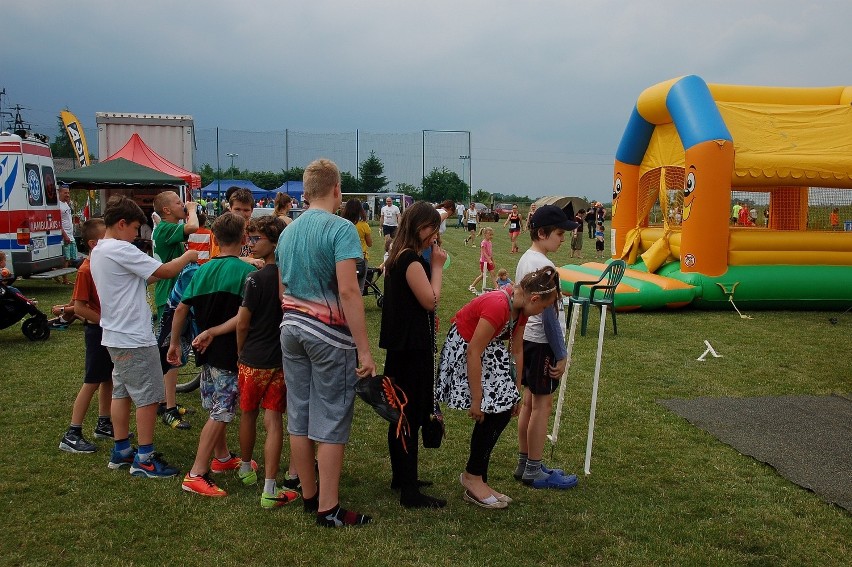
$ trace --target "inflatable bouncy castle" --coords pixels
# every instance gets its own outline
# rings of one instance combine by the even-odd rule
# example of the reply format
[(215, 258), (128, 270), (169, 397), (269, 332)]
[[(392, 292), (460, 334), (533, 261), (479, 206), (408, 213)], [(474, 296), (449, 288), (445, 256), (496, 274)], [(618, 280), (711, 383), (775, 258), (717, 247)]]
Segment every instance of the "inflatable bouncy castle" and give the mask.
[[(696, 76), (687, 76), (657, 84), (641, 93), (617, 150), (614, 170), (611, 239), (614, 258), (624, 258), (630, 266), (614, 296), (617, 310), (655, 309), (691, 305), (707, 308), (730, 308), (730, 303), (747, 308), (843, 309), (852, 306), (852, 87), (790, 88), (708, 84)], [(574, 281), (593, 279), (605, 266), (596, 263), (560, 268), (564, 290), (570, 293)]]

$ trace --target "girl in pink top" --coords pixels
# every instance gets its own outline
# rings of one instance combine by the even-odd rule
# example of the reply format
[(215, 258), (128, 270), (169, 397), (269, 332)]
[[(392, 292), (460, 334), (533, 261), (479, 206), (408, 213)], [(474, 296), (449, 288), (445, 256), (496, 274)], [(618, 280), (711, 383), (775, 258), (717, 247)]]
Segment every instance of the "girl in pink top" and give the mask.
[(493, 260), (493, 245), (492, 241), (494, 233), (493, 228), (487, 227), (482, 229), (483, 237), (480, 247), (479, 274), (468, 288), (472, 293), (477, 294), (476, 286), (481, 280), (483, 284), (483, 293), (485, 290), (485, 282), (483, 278), (484, 273), (487, 269), (490, 277), (494, 284), (495, 289), (498, 287), (494, 273), (495, 267)]

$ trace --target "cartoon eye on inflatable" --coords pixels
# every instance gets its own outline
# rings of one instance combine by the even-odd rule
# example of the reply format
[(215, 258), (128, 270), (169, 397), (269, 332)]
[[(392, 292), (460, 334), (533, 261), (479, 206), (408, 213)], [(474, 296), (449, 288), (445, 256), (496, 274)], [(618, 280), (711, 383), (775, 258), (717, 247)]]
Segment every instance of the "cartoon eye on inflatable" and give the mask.
[(690, 172), (687, 176), (685, 184), (683, 206), (683, 215), (682, 220), (683, 222), (687, 221), (690, 215), (692, 206), (693, 206), (695, 196), (694, 193), (696, 186), (695, 172)]
[(684, 198), (688, 197), (695, 189), (695, 176), (694, 172), (690, 172), (687, 177), (685, 187)]
[(613, 218), (615, 217), (618, 203), (618, 198), (622, 190), (622, 180), (619, 172), (614, 180), (613, 191), (613, 197), (611, 209), (611, 214)]

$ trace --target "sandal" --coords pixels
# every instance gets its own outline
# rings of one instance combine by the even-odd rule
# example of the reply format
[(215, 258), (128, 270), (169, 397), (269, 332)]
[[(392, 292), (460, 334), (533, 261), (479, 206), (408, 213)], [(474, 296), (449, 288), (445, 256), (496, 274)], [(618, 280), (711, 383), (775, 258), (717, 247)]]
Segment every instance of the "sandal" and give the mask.
[(499, 500), (493, 495), (489, 495), (486, 499), (482, 500), (475, 497), (469, 490), (465, 490), (462, 498), (466, 501), (472, 503), (482, 508), (489, 509), (502, 509), (508, 507), (508, 503)]
[(507, 495), (495, 492), (491, 493), (498, 501), (503, 502), (509, 504), (513, 502), (513, 499)]

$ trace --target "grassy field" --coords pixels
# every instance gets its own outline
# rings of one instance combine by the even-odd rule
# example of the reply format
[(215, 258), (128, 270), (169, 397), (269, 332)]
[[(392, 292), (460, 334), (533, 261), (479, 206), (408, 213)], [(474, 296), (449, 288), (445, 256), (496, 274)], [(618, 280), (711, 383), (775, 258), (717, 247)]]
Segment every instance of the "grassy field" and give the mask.
[[(449, 436), (440, 450), (421, 450), (421, 477), (436, 482), (430, 493), (448, 498), (448, 507), (438, 511), (408, 511), (399, 506), (396, 493), (390, 492), (385, 423), (359, 401), (341, 487), (343, 505), (375, 516), (371, 527), (335, 531), (317, 528), (298, 503), (272, 512), (259, 508), (259, 488), (243, 488), (232, 475), (220, 479), (230, 494), (226, 499), (207, 499), (180, 491), (179, 480), (139, 480), (106, 468), (110, 443), (99, 441), (96, 455), (70, 455), (56, 449), (83, 374), (82, 326), (52, 334), (47, 342), (30, 343), (22, 336), (19, 324), (0, 332), (4, 385), (0, 393), (0, 564), (7, 565), (588, 565), (849, 565), (852, 516), (782, 478), (771, 468), (742, 455), (658, 405), (655, 400), (679, 397), (825, 394), (850, 391), (852, 316), (811, 312), (755, 312), (751, 321), (730, 312), (685, 311), (619, 315), (619, 336), (606, 332), (591, 476), (582, 475), (596, 336), (578, 337), (559, 442), (549, 463), (582, 474), (579, 487), (565, 492), (530, 490), (511, 479), (517, 448), (515, 422), (511, 423), (493, 452), (490, 483), (516, 500), (507, 510), (485, 511), (462, 502), (458, 476), (466, 461), (470, 424), (461, 412), (447, 411)], [(450, 316), (471, 297), (467, 287), (476, 275), (477, 249), (461, 246), (466, 231), (449, 228), (444, 239), (452, 257), (439, 310), (445, 333)], [(157, 426), (156, 443), (167, 459), (186, 472), (192, 461), (203, 416), (198, 413), (188, 433)], [(38, 299), (43, 310), (68, 298), (71, 289), (49, 282), (22, 281), (19, 288)], [(518, 255), (510, 255), (507, 231), (494, 223), (496, 264), (514, 273)], [(377, 344), (380, 314), (373, 296), (364, 300), (373, 344)], [(724, 358), (697, 362), (707, 338)], [(181, 402), (199, 408), (198, 392), (181, 396)], [(376, 228), (371, 264), (382, 257)], [(557, 265), (568, 263), (567, 243), (554, 258)], [(90, 410), (84, 430), (90, 433), (96, 419)], [(589, 239), (584, 241), (586, 260), (593, 255)], [(236, 427), (230, 428), (231, 447), (236, 449)], [(596, 329), (597, 315), (592, 315), (589, 328)], [(373, 348), (379, 362), (385, 353)]]

